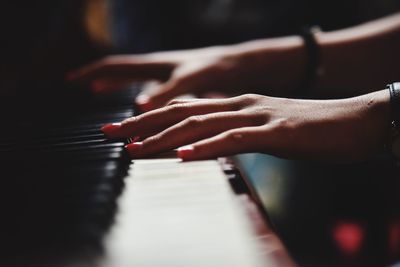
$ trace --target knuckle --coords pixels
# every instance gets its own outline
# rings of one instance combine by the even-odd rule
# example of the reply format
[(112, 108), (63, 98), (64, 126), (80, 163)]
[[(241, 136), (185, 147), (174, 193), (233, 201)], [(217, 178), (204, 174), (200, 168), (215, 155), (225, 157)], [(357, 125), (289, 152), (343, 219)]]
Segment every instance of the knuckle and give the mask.
[(296, 140), (295, 136), (297, 131), (296, 132), (296, 127), (293, 122), (286, 118), (281, 118), (283, 119), (276, 120), (274, 123), (273, 127), (275, 134), (279, 135), (283, 140), (284, 138), (285, 142), (291, 145), (295, 145), (296, 144)]
[(235, 104), (237, 105), (241, 108), (243, 108), (252, 105), (256, 103), (260, 97), (259, 95), (255, 94), (245, 94), (238, 97), (238, 102)]
[(181, 104), (184, 102), (182, 100), (176, 99), (172, 99), (174, 100), (170, 100), (167, 104), (167, 106), (178, 105), (176, 104)]
[(204, 116), (198, 115), (194, 115), (196, 116), (192, 116), (186, 119), (184, 123), (185, 126), (191, 128), (196, 128), (200, 126), (204, 121), (205, 120)]
[(160, 133), (159, 134), (151, 136), (147, 138), (146, 137), (146, 142), (143, 143), (147, 145), (147, 146), (156, 144), (157, 143), (161, 140), (163, 139), (163, 135), (164, 134)]
[(233, 131), (228, 131), (225, 135), (224, 139), (230, 143), (237, 144), (243, 144), (245, 141), (245, 134), (241, 131), (235, 130), (231, 130)]
[(260, 95), (254, 94), (247, 94), (243, 95), (244, 100), (246, 100), (250, 102), (254, 102), (258, 100), (259, 96)]
[(166, 107), (165, 110), (167, 112), (173, 115), (178, 115), (184, 113), (187, 109), (187, 104), (183, 103), (177, 103)]
[(139, 121), (139, 118), (135, 116), (133, 117), (129, 117), (131, 118), (125, 119), (125, 120), (121, 122), (121, 127), (126, 127), (130, 125), (135, 124)]
[(285, 118), (281, 118), (281, 119), (275, 121), (274, 123), (277, 130), (284, 132), (288, 132), (294, 129), (294, 126), (289, 119)]

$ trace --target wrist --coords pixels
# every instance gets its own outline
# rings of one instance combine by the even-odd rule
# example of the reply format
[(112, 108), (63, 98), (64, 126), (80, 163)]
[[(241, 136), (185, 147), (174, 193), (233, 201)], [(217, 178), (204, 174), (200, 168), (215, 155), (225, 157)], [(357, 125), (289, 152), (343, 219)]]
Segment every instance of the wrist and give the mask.
[(365, 146), (370, 148), (372, 153), (379, 153), (383, 152), (387, 144), (388, 137), (390, 133), (390, 125), (391, 121), (390, 108), (390, 96), (389, 91), (386, 89), (371, 93), (361, 96), (362, 101), (363, 105), (364, 114), (363, 119), (365, 126), (361, 134), (368, 137)]
[(303, 79), (305, 74), (307, 58), (303, 39), (299, 36), (290, 36), (288, 37), (274, 38), (247, 42), (232, 46), (231, 54), (240, 62), (240, 66), (246, 76), (246, 80), (250, 82), (250, 87), (262, 88), (266, 88), (269, 93), (285, 96), (292, 94), (293, 90), (296, 89)]
[(318, 35), (322, 33), (320, 27), (316, 26), (308, 27), (306, 26), (301, 28), (300, 35), (302, 38), (304, 43), (304, 47), (306, 54), (307, 60), (306, 64), (305, 73), (303, 80), (298, 86), (297, 90), (295, 92), (295, 97), (307, 98), (310, 94), (310, 93), (316, 86), (317, 81), (319, 77), (318, 76), (322, 75), (324, 71), (322, 62), (320, 45), (317, 39)]

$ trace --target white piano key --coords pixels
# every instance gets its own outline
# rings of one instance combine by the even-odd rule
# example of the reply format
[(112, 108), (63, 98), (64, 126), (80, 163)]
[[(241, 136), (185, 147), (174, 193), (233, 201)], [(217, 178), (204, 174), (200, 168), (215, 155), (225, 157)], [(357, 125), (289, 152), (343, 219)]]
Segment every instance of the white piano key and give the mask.
[(119, 211), (114, 225), (105, 240), (105, 256), (99, 261), (99, 266), (128, 267), (133, 266), (198, 267), (227, 266), (250, 267), (267, 266), (262, 248), (261, 239), (257, 237), (240, 202), (231, 189), (217, 161), (181, 162), (176, 159), (164, 159), (160, 160), (135, 160), (129, 175), (125, 181), (125, 190), (119, 200)]

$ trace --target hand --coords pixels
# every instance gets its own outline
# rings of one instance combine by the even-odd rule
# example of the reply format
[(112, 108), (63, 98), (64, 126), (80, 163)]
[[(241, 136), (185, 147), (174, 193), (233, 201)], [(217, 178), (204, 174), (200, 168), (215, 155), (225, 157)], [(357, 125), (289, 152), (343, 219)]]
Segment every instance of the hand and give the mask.
[(273, 40), (254, 41), (237, 45), (214, 47), (181, 51), (152, 53), (144, 55), (128, 55), (110, 56), (84, 67), (69, 74), (68, 79), (75, 82), (90, 83), (95, 91), (106, 91), (118, 88), (122, 85), (135, 81), (157, 80), (161, 83), (157, 90), (149, 94), (143, 94), (137, 99), (137, 103), (146, 109), (160, 107), (176, 96), (187, 94), (200, 94), (211, 91), (234, 92), (245, 88), (254, 92), (260, 88), (295, 88), (303, 74), (304, 56), (302, 39), (298, 37), (287, 37)]
[(178, 156), (185, 160), (197, 160), (250, 152), (261, 152), (287, 158), (300, 158), (324, 160), (345, 161), (361, 160), (380, 150), (383, 146), (389, 123), (389, 96), (387, 89), (358, 97), (339, 100), (300, 100), (268, 97), (259, 95), (244, 95), (237, 97), (217, 100), (173, 101), (163, 108), (151, 111), (116, 124), (103, 126), (103, 131), (110, 137), (139, 137), (144, 141), (134, 143), (127, 146), (128, 151), (133, 158), (138, 158), (173, 149), (178, 148)]
[(69, 80), (82, 83), (90, 83), (94, 91), (108, 91), (116, 89), (125, 84), (137, 81), (157, 80), (162, 84), (150, 95), (146, 95), (142, 94), (139, 98), (139, 104), (148, 106), (147, 102), (151, 102), (152, 108), (160, 107), (168, 101), (176, 96), (190, 93), (201, 93), (206, 88), (209, 90), (222, 90), (235, 84), (231, 79), (232, 71), (235, 67), (235, 60), (224, 56), (222, 52), (217, 48), (210, 48), (206, 49), (201, 49), (172, 52), (162, 52), (143, 55), (123, 55), (109, 56), (97, 62), (95, 62), (69, 74)]

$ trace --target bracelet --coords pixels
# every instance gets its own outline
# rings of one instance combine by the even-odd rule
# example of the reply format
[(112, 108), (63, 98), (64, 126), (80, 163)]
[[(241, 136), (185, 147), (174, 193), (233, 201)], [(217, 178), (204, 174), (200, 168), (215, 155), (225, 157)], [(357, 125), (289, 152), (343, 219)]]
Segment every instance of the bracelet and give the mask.
[(295, 93), (297, 97), (305, 96), (308, 90), (313, 87), (317, 76), (322, 71), (321, 64), (321, 60), (320, 49), (315, 37), (315, 33), (321, 32), (321, 28), (318, 26), (314, 26), (310, 27), (303, 27), (300, 32), (300, 35), (303, 39), (305, 46), (307, 57), (307, 63), (304, 81), (300, 85), (298, 89)]
[(389, 89), (390, 95), (390, 100), (392, 113), (394, 124), (398, 127), (400, 127), (400, 82), (396, 82), (394, 83), (388, 84), (387, 87)]
[(387, 89), (389, 90), (390, 94), (390, 101), (392, 117), (391, 129), (389, 143), (390, 152), (394, 157), (399, 165), (400, 161), (400, 82), (396, 82), (387, 85)]

